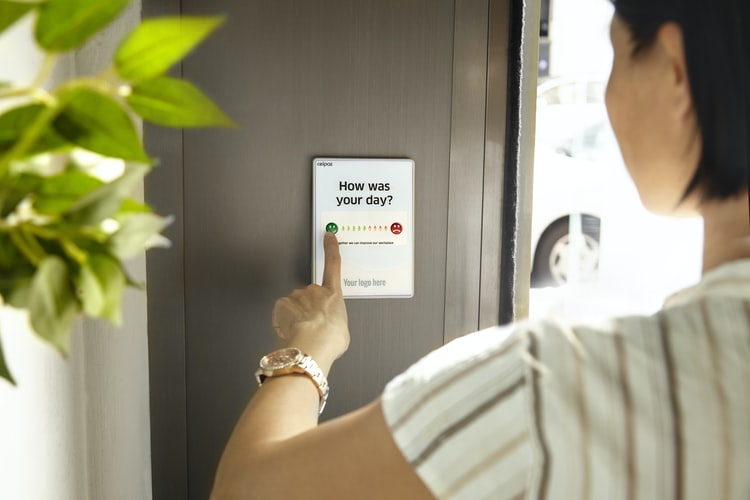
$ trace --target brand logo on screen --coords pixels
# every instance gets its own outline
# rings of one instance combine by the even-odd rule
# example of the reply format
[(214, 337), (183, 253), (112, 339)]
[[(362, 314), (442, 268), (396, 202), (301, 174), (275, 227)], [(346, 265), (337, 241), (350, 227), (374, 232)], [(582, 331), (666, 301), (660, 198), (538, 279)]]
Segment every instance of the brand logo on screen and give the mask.
[(334, 164), (331, 162), (320, 161), (315, 164), (318, 166), (331, 166)]

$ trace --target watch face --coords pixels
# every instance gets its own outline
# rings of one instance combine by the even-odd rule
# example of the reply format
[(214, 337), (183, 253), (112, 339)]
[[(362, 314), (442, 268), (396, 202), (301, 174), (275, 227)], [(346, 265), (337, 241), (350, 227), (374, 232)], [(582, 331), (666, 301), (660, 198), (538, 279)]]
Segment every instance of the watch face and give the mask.
[(265, 356), (261, 360), (260, 365), (262, 369), (272, 371), (281, 369), (289, 366), (293, 364), (302, 356), (302, 352), (296, 348), (285, 348), (273, 352)]

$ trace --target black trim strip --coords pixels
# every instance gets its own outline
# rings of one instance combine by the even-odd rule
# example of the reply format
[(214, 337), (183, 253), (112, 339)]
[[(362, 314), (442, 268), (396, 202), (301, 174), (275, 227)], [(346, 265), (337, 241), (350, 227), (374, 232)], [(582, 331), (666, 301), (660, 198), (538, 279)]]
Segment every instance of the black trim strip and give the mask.
[(519, 223), (518, 210), (518, 187), (521, 125), (522, 114), (521, 105), (521, 95), (523, 72), (524, 8), (524, 0), (510, 0), (510, 17), (508, 39), (508, 74), (506, 116), (505, 156), (502, 195), (503, 202), (501, 223), (500, 288), (499, 325), (508, 324), (515, 319), (515, 298), (517, 236)]

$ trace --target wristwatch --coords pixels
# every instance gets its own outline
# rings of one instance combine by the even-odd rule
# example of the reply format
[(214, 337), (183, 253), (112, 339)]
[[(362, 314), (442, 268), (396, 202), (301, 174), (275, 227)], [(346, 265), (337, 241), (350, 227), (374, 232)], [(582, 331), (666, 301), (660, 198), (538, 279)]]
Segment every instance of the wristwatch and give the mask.
[(318, 391), (320, 399), (319, 406), (319, 414), (321, 414), (325, 406), (329, 392), (329, 386), (326, 378), (319, 366), (311, 357), (295, 347), (287, 347), (272, 352), (262, 357), (260, 361), (259, 367), (255, 374), (257, 381), (260, 387), (266, 378), (294, 374), (303, 374), (309, 377), (315, 385)]

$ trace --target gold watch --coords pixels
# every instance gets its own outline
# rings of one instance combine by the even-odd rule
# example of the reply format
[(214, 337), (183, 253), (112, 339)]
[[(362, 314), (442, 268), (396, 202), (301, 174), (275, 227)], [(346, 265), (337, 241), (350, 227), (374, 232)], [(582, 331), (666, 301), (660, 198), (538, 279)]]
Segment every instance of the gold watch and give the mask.
[(311, 357), (295, 347), (287, 347), (272, 352), (262, 357), (260, 361), (259, 367), (255, 374), (259, 386), (262, 385), (266, 378), (294, 374), (303, 374), (309, 377), (315, 385), (319, 394), (319, 414), (321, 414), (325, 406), (329, 392), (329, 386), (326, 378), (319, 366)]

